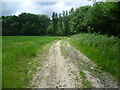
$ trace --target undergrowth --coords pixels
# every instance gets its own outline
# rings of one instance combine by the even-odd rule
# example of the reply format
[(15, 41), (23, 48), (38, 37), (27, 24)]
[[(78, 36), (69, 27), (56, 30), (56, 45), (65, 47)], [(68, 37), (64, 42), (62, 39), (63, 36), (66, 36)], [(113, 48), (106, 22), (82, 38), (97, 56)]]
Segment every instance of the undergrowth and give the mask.
[(93, 61), (103, 70), (111, 74), (116, 77), (117, 80), (118, 76), (118, 75), (120, 72), (118, 72), (118, 61), (119, 63), (118, 58), (118, 38), (111, 36), (113, 37), (109, 37), (102, 35), (88, 34), (82, 33), (80, 34), (79, 34), (71, 36), (71, 38), (69, 40), (70, 44), (80, 51)]

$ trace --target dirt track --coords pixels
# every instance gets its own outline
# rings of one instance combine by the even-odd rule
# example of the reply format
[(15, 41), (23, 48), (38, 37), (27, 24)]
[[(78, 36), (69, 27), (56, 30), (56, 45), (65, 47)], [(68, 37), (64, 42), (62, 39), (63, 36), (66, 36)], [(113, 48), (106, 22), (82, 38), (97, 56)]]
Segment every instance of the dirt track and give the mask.
[[(91, 64), (91, 66), (96, 67), (96, 64), (95, 64), (86, 57), (81, 53), (76, 50), (73, 50), (72, 55), (73, 55), (72, 58), (68, 56), (69, 57), (65, 59), (63, 55), (61, 54), (61, 50), (60, 45), (61, 47), (61, 41), (59, 41), (53, 45), (50, 49), (48, 55), (45, 60), (42, 67), (34, 74), (33, 79), (31, 82), (31, 87), (44, 88), (76, 88), (74, 87), (80, 88), (87, 87), (82, 83), (83, 81), (83, 77), (81, 77), (80, 73), (80, 69), (78, 69), (78, 65), (71, 60), (74, 56), (74, 60), (76, 57), (81, 59), (85, 62)], [(81, 60), (79, 67), (81, 64), (82, 69), (81, 69), (85, 75), (84, 78), (85, 79), (89, 82), (91, 83), (91, 87), (97, 88), (108, 87), (117, 87), (117, 84), (110, 80), (112, 82), (106, 86), (105, 87), (105, 83), (102, 83), (101, 79), (97, 78), (92, 75), (88, 69), (84, 68), (83, 63)], [(65, 48), (66, 46), (66, 50), (70, 50), (70, 46), (71, 47), (67, 41)], [(87, 64), (86, 65), (85, 63), (86, 67), (88, 67)], [(73, 53), (74, 51), (75, 55)], [(108, 82), (106, 81), (105, 81), (103, 82)], [(75, 56), (76, 55), (78, 56)]]

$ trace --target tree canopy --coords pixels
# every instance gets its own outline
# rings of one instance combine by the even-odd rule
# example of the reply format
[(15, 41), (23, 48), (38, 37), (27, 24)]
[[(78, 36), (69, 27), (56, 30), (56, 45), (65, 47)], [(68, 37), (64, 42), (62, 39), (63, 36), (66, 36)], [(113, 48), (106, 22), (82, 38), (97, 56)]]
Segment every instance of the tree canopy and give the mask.
[(51, 18), (46, 15), (38, 15), (27, 13), (22, 13), (18, 16), (13, 15), (9, 16), (2, 16), (2, 35), (7, 36), (25, 35), (30, 36), (43, 35), (62, 36), (66, 36), (70, 35), (84, 32), (85, 33), (95, 33), (106, 34), (110, 36), (112, 35), (119, 36), (120, 36), (120, 2), (97, 2), (92, 5), (94, 6), (83, 6), (75, 9), (75, 11), (72, 7), (70, 11), (64, 11), (61, 13), (59, 13), (53, 12)]

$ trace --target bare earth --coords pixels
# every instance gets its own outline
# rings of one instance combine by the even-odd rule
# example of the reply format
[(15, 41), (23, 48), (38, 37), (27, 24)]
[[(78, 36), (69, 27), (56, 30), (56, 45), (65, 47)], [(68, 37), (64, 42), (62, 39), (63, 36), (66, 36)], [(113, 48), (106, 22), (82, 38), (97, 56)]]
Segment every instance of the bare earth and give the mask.
[[(58, 41), (51, 47), (46, 58), (46, 59), (43, 63), (43, 64), (33, 76), (33, 78), (30, 83), (31, 83), (31, 87), (38, 88), (76, 88), (81, 88), (85, 86), (82, 83), (83, 78), (82, 78), (80, 74), (80, 70), (78, 68), (77, 64), (73, 62), (71, 57), (65, 58), (64, 57), (61, 53), (61, 47), (60, 49), (61, 43), (61, 41)], [(114, 88), (118, 87), (116, 82), (109, 80), (110, 84), (107, 85), (109, 86), (105, 86), (106, 84), (104, 83), (102, 83), (101, 79), (97, 78), (92, 75), (88, 69), (81, 69), (85, 75), (86, 79), (90, 82), (93, 88), (97, 88), (110, 87)], [(75, 56), (73, 53), (74, 57), (80, 58), (81, 59), (85, 62), (91, 64), (93, 66), (92, 68), (96, 67), (96, 64), (95, 64), (86, 57), (80, 52), (76, 50), (74, 50), (74, 51), (77, 56)], [(67, 43), (66, 50), (69, 50), (71, 46), (70, 46), (68, 42)], [(81, 67), (83, 67), (82, 65), (84, 64), (81, 60)], [(105, 82), (107, 83), (107, 81), (103, 81)]]

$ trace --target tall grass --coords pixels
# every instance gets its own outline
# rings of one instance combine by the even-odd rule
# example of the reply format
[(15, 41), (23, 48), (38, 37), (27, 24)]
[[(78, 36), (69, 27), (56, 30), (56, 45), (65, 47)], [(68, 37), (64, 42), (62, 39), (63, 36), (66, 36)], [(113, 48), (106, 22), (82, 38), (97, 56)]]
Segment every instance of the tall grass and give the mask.
[(0, 35), (0, 89), (2, 89), (2, 37)]
[(75, 48), (79, 50), (89, 58), (99, 65), (100, 66), (102, 70), (103, 70), (110, 73), (117, 78), (118, 77), (118, 73), (119, 73), (118, 70), (118, 38), (114, 37), (109, 37), (102, 35), (88, 34), (80, 33), (82, 34), (74, 35), (72, 36), (69, 42), (71, 42), (69, 43), (75, 47)]
[(2, 76), (3, 80), (2, 85), (3, 88), (20, 88), (26, 85), (26, 83), (27, 85), (30, 79), (30, 75), (29, 77), (28, 74), (29, 68), (28, 63), (31, 62), (32, 58), (36, 56), (39, 51), (41, 53), (45, 51), (43, 51), (43, 47), (44, 47), (51, 42), (59, 38), (55, 37), (41, 36), (43, 37), (37, 36), (3, 36), (2, 43)]

